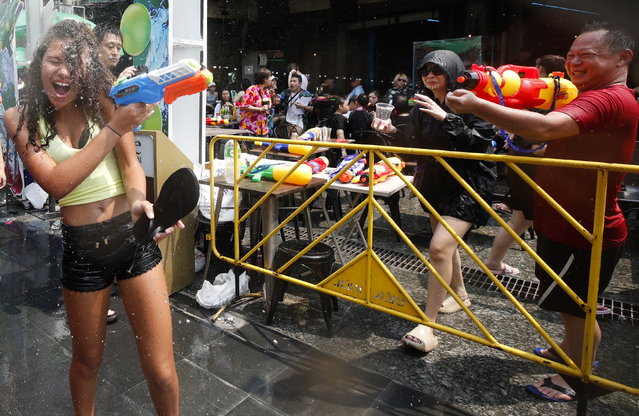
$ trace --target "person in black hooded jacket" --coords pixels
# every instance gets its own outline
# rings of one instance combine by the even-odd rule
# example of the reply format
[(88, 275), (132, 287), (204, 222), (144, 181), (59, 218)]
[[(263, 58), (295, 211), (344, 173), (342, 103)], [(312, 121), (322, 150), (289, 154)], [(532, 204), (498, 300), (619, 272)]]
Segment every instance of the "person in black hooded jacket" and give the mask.
[[(456, 115), (444, 103), (447, 92), (455, 89), (457, 76), (465, 69), (461, 60), (453, 51), (438, 50), (428, 53), (423, 59), (418, 70), (426, 89), (424, 94), (416, 94), (414, 107), (409, 118), (407, 131), (416, 147), (441, 150), (481, 153), (489, 151), (495, 132), (493, 125), (471, 114)], [(485, 225), (488, 215), (479, 204), (445, 169), (435, 158), (429, 156), (421, 158), (417, 166), (413, 184), (459, 236), (464, 236), (473, 225)], [(467, 307), (471, 305), (463, 281), (457, 240), (431, 215), (432, 237), (429, 246), (429, 261)], [(493, 163), (482, 161), (446, 158), (446, 160), (479, 194), (483, 199), (490, 203), (496, 177)], [(461, 306), (450, 296), (446, 298), (446, 290), (434, 277), (428, 280), (428, 289), (425, 313), (430, 320), (435, 321), (439, 312), (449, 313), (461, 310)], [(426, 352), (435, 348), (438, 342), (431, 327), (420, 325), (402, 337), (402, 342), (411, 347)], [(387, 120), (374, 119), (372, 128), (394, 135), (398, 130)]]

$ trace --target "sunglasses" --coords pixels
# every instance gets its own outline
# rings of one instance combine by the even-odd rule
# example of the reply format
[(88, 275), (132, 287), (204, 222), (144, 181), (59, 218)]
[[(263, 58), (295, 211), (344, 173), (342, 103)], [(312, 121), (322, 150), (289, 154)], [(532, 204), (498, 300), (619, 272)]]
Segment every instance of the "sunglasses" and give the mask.
[(444, 70), (440, 67), (436, 65), (430, 65), (432, 66), (427, 66), (424, 68), (420, 70), (420, 76), (426, 76), (431, 72), (436, 76), (444, 75), (445, 74)]
[(396, 80), (399, 82), (407, 82), (407, 79), (399, 78)]

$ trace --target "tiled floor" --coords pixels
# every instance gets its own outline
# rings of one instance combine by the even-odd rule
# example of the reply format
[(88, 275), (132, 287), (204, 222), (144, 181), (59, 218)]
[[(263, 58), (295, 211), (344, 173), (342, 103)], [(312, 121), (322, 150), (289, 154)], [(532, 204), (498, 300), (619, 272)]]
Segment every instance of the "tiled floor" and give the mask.
[[(172, 297), (175, 351), (181, 390), (182, 415), (418, 415), (422, 414), (455, 415), (471, 414), (427, 394), (399, 383), (386, 376), (364, 370), (334, 356), (259, 325), (246, 322), (226, 330), (214, 326), (199, 314), (193, 312), (195, 305), (192, 297), (179, 293)], [(67, 379), (70, 356), (70, 334), (66, 324), (58, 278), (61, 248), (59, 232), (49, 228), (54, 220), (40, 219), (13, 207), (0, 209), (0, 415), (73, 415)], [(104, 360), (99, 378), (96, 411), (98, 415), (150, 415), (154, 412), (135, 351), (134, 338), (120, 299), (116, 297), (111, 304), (122, 315), (117, 324), (109, 325)]]

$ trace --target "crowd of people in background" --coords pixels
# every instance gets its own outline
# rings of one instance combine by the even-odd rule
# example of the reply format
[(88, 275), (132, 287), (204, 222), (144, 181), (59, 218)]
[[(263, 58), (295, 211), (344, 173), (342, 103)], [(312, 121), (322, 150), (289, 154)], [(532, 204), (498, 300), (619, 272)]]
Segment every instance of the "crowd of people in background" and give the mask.
[(341, 141), (351, 140), (358, 142), (363, 131), (369, 131), (377, 103), (389, 103), (396, 107), (392, 117), (405, 117), (410, 111), (413, 95), (420, 88), (413, 88), (407, 74), (401, 70), (394, 76), (391, 87), (384, 91), (373, 86), (367, 94), (360, 78), (350, 79), (350, 92), (346, 94), (338, 94), (334, 77), (327, 77), (320, 82), (314, 93), (310, 92), (308, 75), (303, 73), (294, 62), (287, 67), (286, 77), (281, 79), (273, 74), (270, 69), (263, 67), (258, 70), (253, 83), (248, 79), (242, 79), (234, 90), (230, 85), (218, 89), (216, 84), (212, 83), (207, 90), (206, 107), (207, 116), (227, 119), (259, 136), (266, 135), (283, 138), (289, 138), (297, 136), (309, 128), (317, 126), (330, 126), (332, 138)]

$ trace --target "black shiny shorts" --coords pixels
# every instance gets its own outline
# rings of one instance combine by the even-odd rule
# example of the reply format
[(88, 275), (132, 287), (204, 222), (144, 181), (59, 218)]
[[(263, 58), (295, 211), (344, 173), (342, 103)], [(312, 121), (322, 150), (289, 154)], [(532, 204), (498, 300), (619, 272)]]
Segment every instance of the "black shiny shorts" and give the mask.
[[(588, 293), (591, 253), (590, 249), (581, 249), (565, 245), (549, 239), (538, 232), (537, 253), (582, 300), (586, 302)], [(584, 310), (568, 296), (564, 290), (537, 264), (535, 270), (536, 275), (540, 282), (539, 289), (540, 297), (537, 303), (542, 309), (561, 312), (583, 319), (586, 315)], [(598, 296), (603, 292), (610, 282), (616, 265), (622, 252), (623, 246), (602, 249), (598, 291)]]
[(62, 286), (69, 290), (84, 292), (100, 290), (110, 286), (116, 277), (120, 280), (128, 279), (142, 274), (152, 269), (162, 260), (161, 253), (157, 244), (153, 241), (144, 245), (137, 245), (132, 232), (133, 224), (129, 213), (125, 213), (103, 222), (79, 226), (70, 226), (62, 224), (63, 257), (62, 262)]

